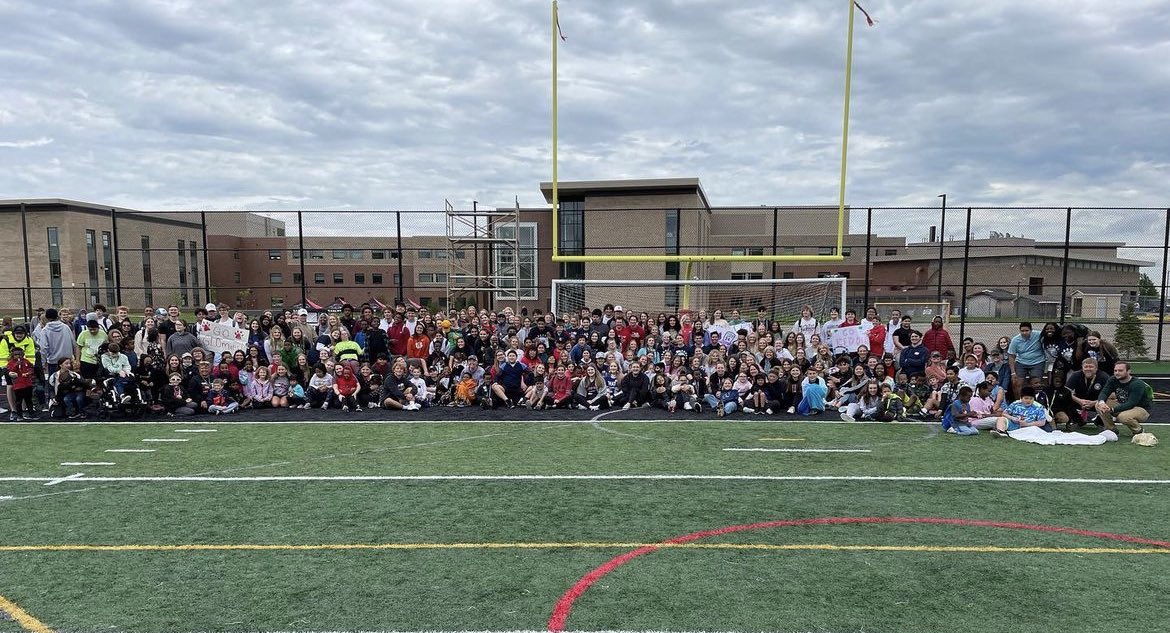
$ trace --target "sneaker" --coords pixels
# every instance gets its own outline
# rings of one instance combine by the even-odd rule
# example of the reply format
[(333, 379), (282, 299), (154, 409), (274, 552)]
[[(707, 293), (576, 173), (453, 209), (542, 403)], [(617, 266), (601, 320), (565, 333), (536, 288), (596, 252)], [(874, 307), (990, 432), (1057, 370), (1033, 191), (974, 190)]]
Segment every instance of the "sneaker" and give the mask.
[(717, 417), (721, 418), (725, 416), (725, 410), (723, 406), (719, 406), (717, 409)]
[(329, 405), (328, 404), (327, 402), (321, 405), (320, 409), (325, 410), (327, 410)]
[(9, 416), (9, 421), (14, 422), (18, 421), (18, 417), (16, 413), (12, 412)]
[(753, 414), (757, 411), (755, 409), (749, 406), (744, 406), (743, 408), (742, 406), (742, 411), (749, 414)]
[(361, 412), (363, 411), (362, 407), (358, 406), (357, 405), (354, 409), (355, 412)]
[(349, 412), (349, 410), (350, 410), (348, 405), (343, 405), (342, 408), (342, 412)]
[(789, 407), (786, 412), (788, 414), (795, 414), (795, 407)]
[(1011, 436), (1007, 432), (996, 429), (991, 429), (990, 433), (993, 437), (1002, 438), (1006, 438)]
[(37, 419), (37, 417), (32, 414), (28, 412), (26, 412), (22, 415), (22, 419), (25, 421), (32, 421)]
[(769, 408), (765, 410), (765, 414), (771, 416), (769, 415), (773, 415), (773, 409)]
[(947, 428), (946, 431), (948, 433), (957, 434), (957, 430), (954, 426)]
[(598, 405), (592, 405), (587, 408), (591, 411), (596, 411), (600, 410), (600, 406)]
[(379, 408), (377, 403), (375, 402), (369, 402), (367, 408), (374, 409), (375, 409)]
[[(81, 415), (81, 414), (77, 412), (73, 412), (68, 415), (69, 420), (70, 419), (76, 419), (82, 416)], [(171, 415), (173, 414), (169, 414), (167, 415)]]
[(10, 410), (4, 407), (0, 406), (0, 414), (6, 413), (10, 412), (8, 411)]
[(842, 421), (851, 423), (856, 421), (855, 418), (847, 413), (841, 413), (840, 417)]
[(623, 405), (622, 409), (625, 410), (629, 410), (631, 407), (630, 403), (627, 403)]
[(577, 405), (578, 410), (587, 410), (587, 408), (586, 406), (582, 404), (578, 404), (578, 407)]
[(701, 404), (697, 403), (696, 403), (693, 408), (694, 412), (698, 413), (702, 413), (703, 408)]
[(129, 403), (131, 399), (129, 395), (123, 395), (120, 400), (122, 404)]
[(683, 404), (683, 409), (689, 411), (693, 410), (693, 408), (694, 408), (690, 402), (687, 402)]

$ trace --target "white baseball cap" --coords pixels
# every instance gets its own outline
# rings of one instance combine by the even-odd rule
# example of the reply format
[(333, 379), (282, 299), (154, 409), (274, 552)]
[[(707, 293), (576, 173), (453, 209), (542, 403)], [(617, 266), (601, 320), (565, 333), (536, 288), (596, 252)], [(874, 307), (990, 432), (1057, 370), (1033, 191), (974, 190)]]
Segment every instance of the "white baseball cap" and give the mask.
[(217, 305), (213, 303), (209, 303), (205, 305), (205, 310), (209, 312), (212, 311), (218, 311)]
[(624, 312), (624, 310), (622, 306), (620, 305), (618, 305), (614, 307), (614, 311), (617, 312)]
[(302, 307), (299, 311), (298, 309), (298, 315), (303, 315), (307, 316), (309, 313), (307, 309), (303, 308)]

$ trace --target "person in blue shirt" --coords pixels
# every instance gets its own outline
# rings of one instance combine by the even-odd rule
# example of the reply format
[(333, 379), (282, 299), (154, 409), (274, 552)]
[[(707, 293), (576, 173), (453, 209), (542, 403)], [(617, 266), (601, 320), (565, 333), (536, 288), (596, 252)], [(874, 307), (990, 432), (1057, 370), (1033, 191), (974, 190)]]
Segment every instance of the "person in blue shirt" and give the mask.
[(517, 352), (513, 349), (509, 349), (506, 354), (506, 362), (499, 365), (498, 372), (491, 387), (493, 396), (492, 401), (492, 409), (502, 404), (506, 405), (510, 408), (514, 408), (518, 402), (523, 400), (526, 388), (525, 379), (527, 372), (527, 368), (517, 361)]
[(910, 335), (910, 345), (903, 348), (899, 356), (899, 368), (907, 377), (911, 377), (921, 374), (925, 374), (926, 365), (929, 361), (929, 351), (922, 343), (922, 339), (920, 334), (913, 331)]
[(994, 437), (1009, 437), (1008, 432), (1014, 430), (1025, 427), (1042, 427), (1047, 431), (1051, 431), (1047, 417), (1047, 411), (1035, 399), (1036, 391), (1030, 386), (1023, 386), (1021, 390), (1020, 399), (1008, 405), (1002, 416), (996, 420), (995, 427), (991, 432)]
[(950, 403), (943, 414), (942, 425), (945, 430), (963, 436), (978, 435), (978, 430), (973, 423), (976, 416), (971, 406), (970, 402), (973, 392), (970, 386), (965, 385), (959, 388), (957, 398)]
[(1030, 322), (1022, 322), (1019, 326), (1019, 334), (1011, 338), (1008, 349), (1008, 362), (1014, 377), (1013, 383), (1017, 388), (1028, 383), (1031, 378), (1044, 378), (1046, 360), (1042, 337), (1034, 332)]

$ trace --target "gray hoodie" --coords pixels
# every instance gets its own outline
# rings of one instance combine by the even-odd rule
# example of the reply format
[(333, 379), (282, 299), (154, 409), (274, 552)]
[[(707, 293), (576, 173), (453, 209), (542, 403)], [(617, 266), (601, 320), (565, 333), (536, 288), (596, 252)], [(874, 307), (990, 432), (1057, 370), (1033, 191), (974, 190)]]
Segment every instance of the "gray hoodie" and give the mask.
[(61, 321), (57, 320), (48, 322), (42, 327), (38, 328), (34, 336), (34, 340), (40, 350), (41, 355), (46, 363), (55, 364), (66, 358), (73, 358), (75, 349), (75, 338), (71, 326)]

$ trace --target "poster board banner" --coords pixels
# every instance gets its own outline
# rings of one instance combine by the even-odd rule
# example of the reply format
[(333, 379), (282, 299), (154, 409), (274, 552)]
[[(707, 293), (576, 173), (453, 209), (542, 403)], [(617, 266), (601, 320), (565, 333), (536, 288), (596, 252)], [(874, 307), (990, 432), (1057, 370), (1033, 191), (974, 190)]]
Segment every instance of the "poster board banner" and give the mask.
[(852, 353), (857, 352), (858, 348), (862, 346), (869, 346), (870, 341), (868, 337), (867, 330), (863, 325), (828, 329), (826, 333), (829, 340), (826, 343), (835, 354), (842, 350)]
[(742, 326), (719, 325), (714, 325), (706, 327), (713, 341), (717, 335), (719, 343), (725, 348), (728, 348), (736, 343), (738, 339), (738, 329), (742, 329)]
[(202, 322), (198, 325), (197, 330), (201, 347), (218, 355), (224, 352), (232, 354), (236, 351), (246, 351), (248, 336), (248, 331), (231, 324)]

